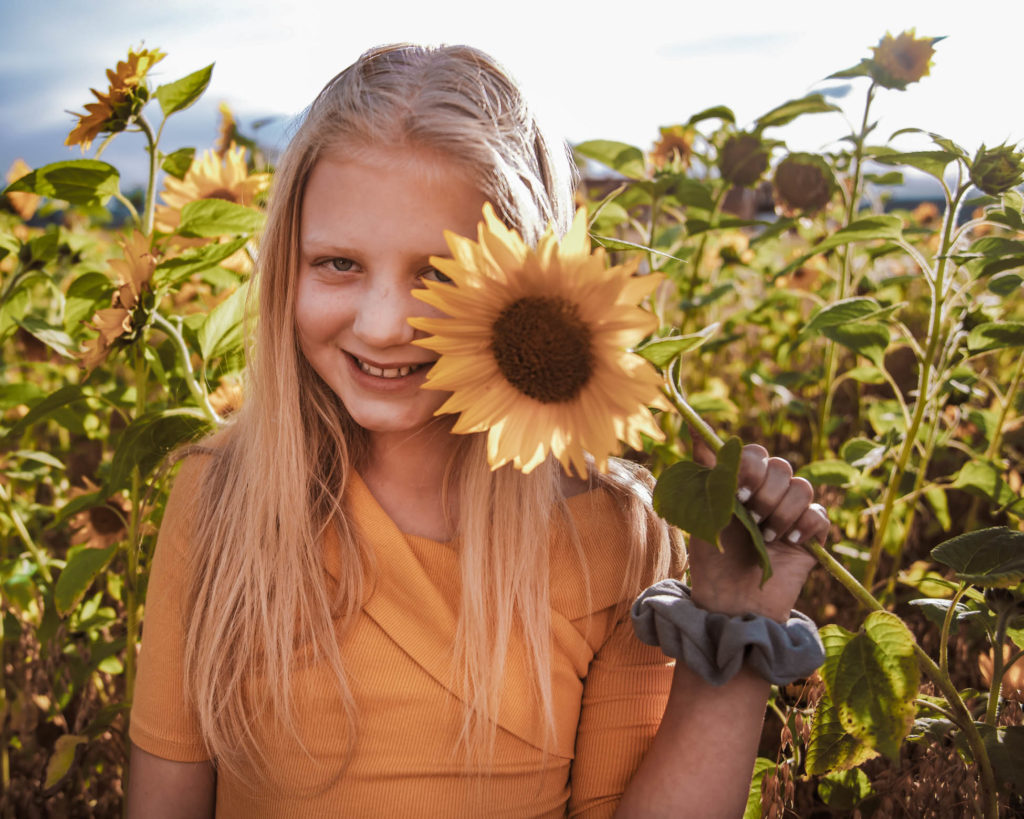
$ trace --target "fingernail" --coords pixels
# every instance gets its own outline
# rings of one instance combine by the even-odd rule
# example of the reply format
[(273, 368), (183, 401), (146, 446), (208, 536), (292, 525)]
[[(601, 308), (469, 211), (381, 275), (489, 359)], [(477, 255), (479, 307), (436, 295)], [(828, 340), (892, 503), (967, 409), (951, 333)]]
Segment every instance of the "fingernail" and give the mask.
[(798, 543), (801, 537), (801, 533), (799, 529), (794, 529), (788, 534), (787, 539), (790, 543), (794, 544)]
[(755, 511), (750, 510), (750, 514), (755, 523), (759, 523), (763, 520), (762, 516)]
[(766, 528), (763, 532), (763, 538), (765, 542), (769, 543), (775, 541), (777, 537), (777, 533), (771, 528)]
[(750, 498), (752, 494), (750, 489), (746, 487), (739, 487), (736, 494), (738, 500), (742, 503), (746, 503)]

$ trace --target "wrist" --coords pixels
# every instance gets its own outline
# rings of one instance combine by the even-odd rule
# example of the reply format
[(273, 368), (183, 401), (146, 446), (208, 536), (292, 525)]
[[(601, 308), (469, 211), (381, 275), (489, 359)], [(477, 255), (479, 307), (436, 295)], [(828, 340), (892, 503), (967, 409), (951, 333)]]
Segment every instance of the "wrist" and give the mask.
[(732, 594), (716, 594), (695, 585), (691, 592), (691, 598), (695, 605), (709, 612), (735, 616), (750, 614), (767, 617), (782, 624), (788, 619), (795, 600), (790, 600), (788, 594), (781, 597), (764, 593), (760, 589), (740, 595)]

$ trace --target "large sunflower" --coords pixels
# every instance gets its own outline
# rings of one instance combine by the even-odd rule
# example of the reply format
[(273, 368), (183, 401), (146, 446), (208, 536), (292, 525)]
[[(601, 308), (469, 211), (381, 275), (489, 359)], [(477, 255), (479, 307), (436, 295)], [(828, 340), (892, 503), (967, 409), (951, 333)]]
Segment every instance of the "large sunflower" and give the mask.
[(424, 387), (453, 393), (436, 413), (460, 413), (453, 430), (458, 433), (488, 432), (488, 459), (493, 469), (510, 462), (527, 474), (553, 453), (566, 470), (586, 474), (586, 453), (590, 453), (601, 471), (620, 440), (639, 450), (642, 446), (641, 432), (659, 441), (664, 436), (647, 407), (661, 404), (661, 378), (649, 363), (626, 349), (657, 328), (656, 318), (636, 305), (660, 283), (660, 275), (633, 277), (633, 266), (607, 266), (603, 247), (591, 253), (585, 211), (579, 210), (570, 230), (560, 243), (550, 227), (533, 250), (517, 233), (506, 228), (487, 204), (476, 242), (446, 231), (445, 237), (453, 258), (431, 258), (431, 263), (453, 283), (426, 282), (426, 289), (413, 291), (416, 297), (447, 314), (448, 318), (412, 318), (411, 325), (434, 335), (414, 342), (442, 354), (429, 373)]
[(232, 143), (222, 156), (211, 150), (205, 151), (201, 158), (194, 159), (184, 177), (179, 180), (169, 175), (165, 180), (161, 198), (164, 203), (155, 209), (155, 226), (160, 232), (173, 233), (180, 223), (182, 207), (191, 202), (202, 199), (220, 199), (246, 206), (252, 205), (258, 194), (267, 189), (270, 181), (269, 175), (264, 173), (249, 173), (245, 158), (245, 149)]

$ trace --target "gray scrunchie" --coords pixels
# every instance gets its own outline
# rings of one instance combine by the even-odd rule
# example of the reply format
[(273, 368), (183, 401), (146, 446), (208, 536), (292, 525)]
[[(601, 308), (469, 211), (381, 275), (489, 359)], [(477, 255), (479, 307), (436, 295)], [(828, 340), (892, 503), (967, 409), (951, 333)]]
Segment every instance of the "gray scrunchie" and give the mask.
[(677, 580), (667, 579), (654, 584), (642, 592), (632, 606), (631, 613), (635, 633), (640, 640), (648, 645), (659, 646), (666, 655), (681, 661), (711, 684), (720, 685), (732, 678), (746, 662), (769, 682), (780, 686), (808, 676), (824, 662), (824, 648), (814, 621), (794, 609), (784, 625), (764, 616), (749, 614), (733, 616), (705, 611), (691, 601), (689, 588)]

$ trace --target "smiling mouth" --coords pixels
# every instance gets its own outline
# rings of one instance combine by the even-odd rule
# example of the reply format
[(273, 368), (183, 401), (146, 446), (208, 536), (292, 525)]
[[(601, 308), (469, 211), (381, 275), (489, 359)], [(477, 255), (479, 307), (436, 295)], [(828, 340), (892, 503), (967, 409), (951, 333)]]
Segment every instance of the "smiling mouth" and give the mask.
[(394, 379), (401, 378), (426, 367), (428, 367), (434, 362), (425, 362), (394, 368), (382, 368), (374, 366), (363, 361), (352, 355), (352, 357), (361, 371), (373, 376), (389, 379)]

